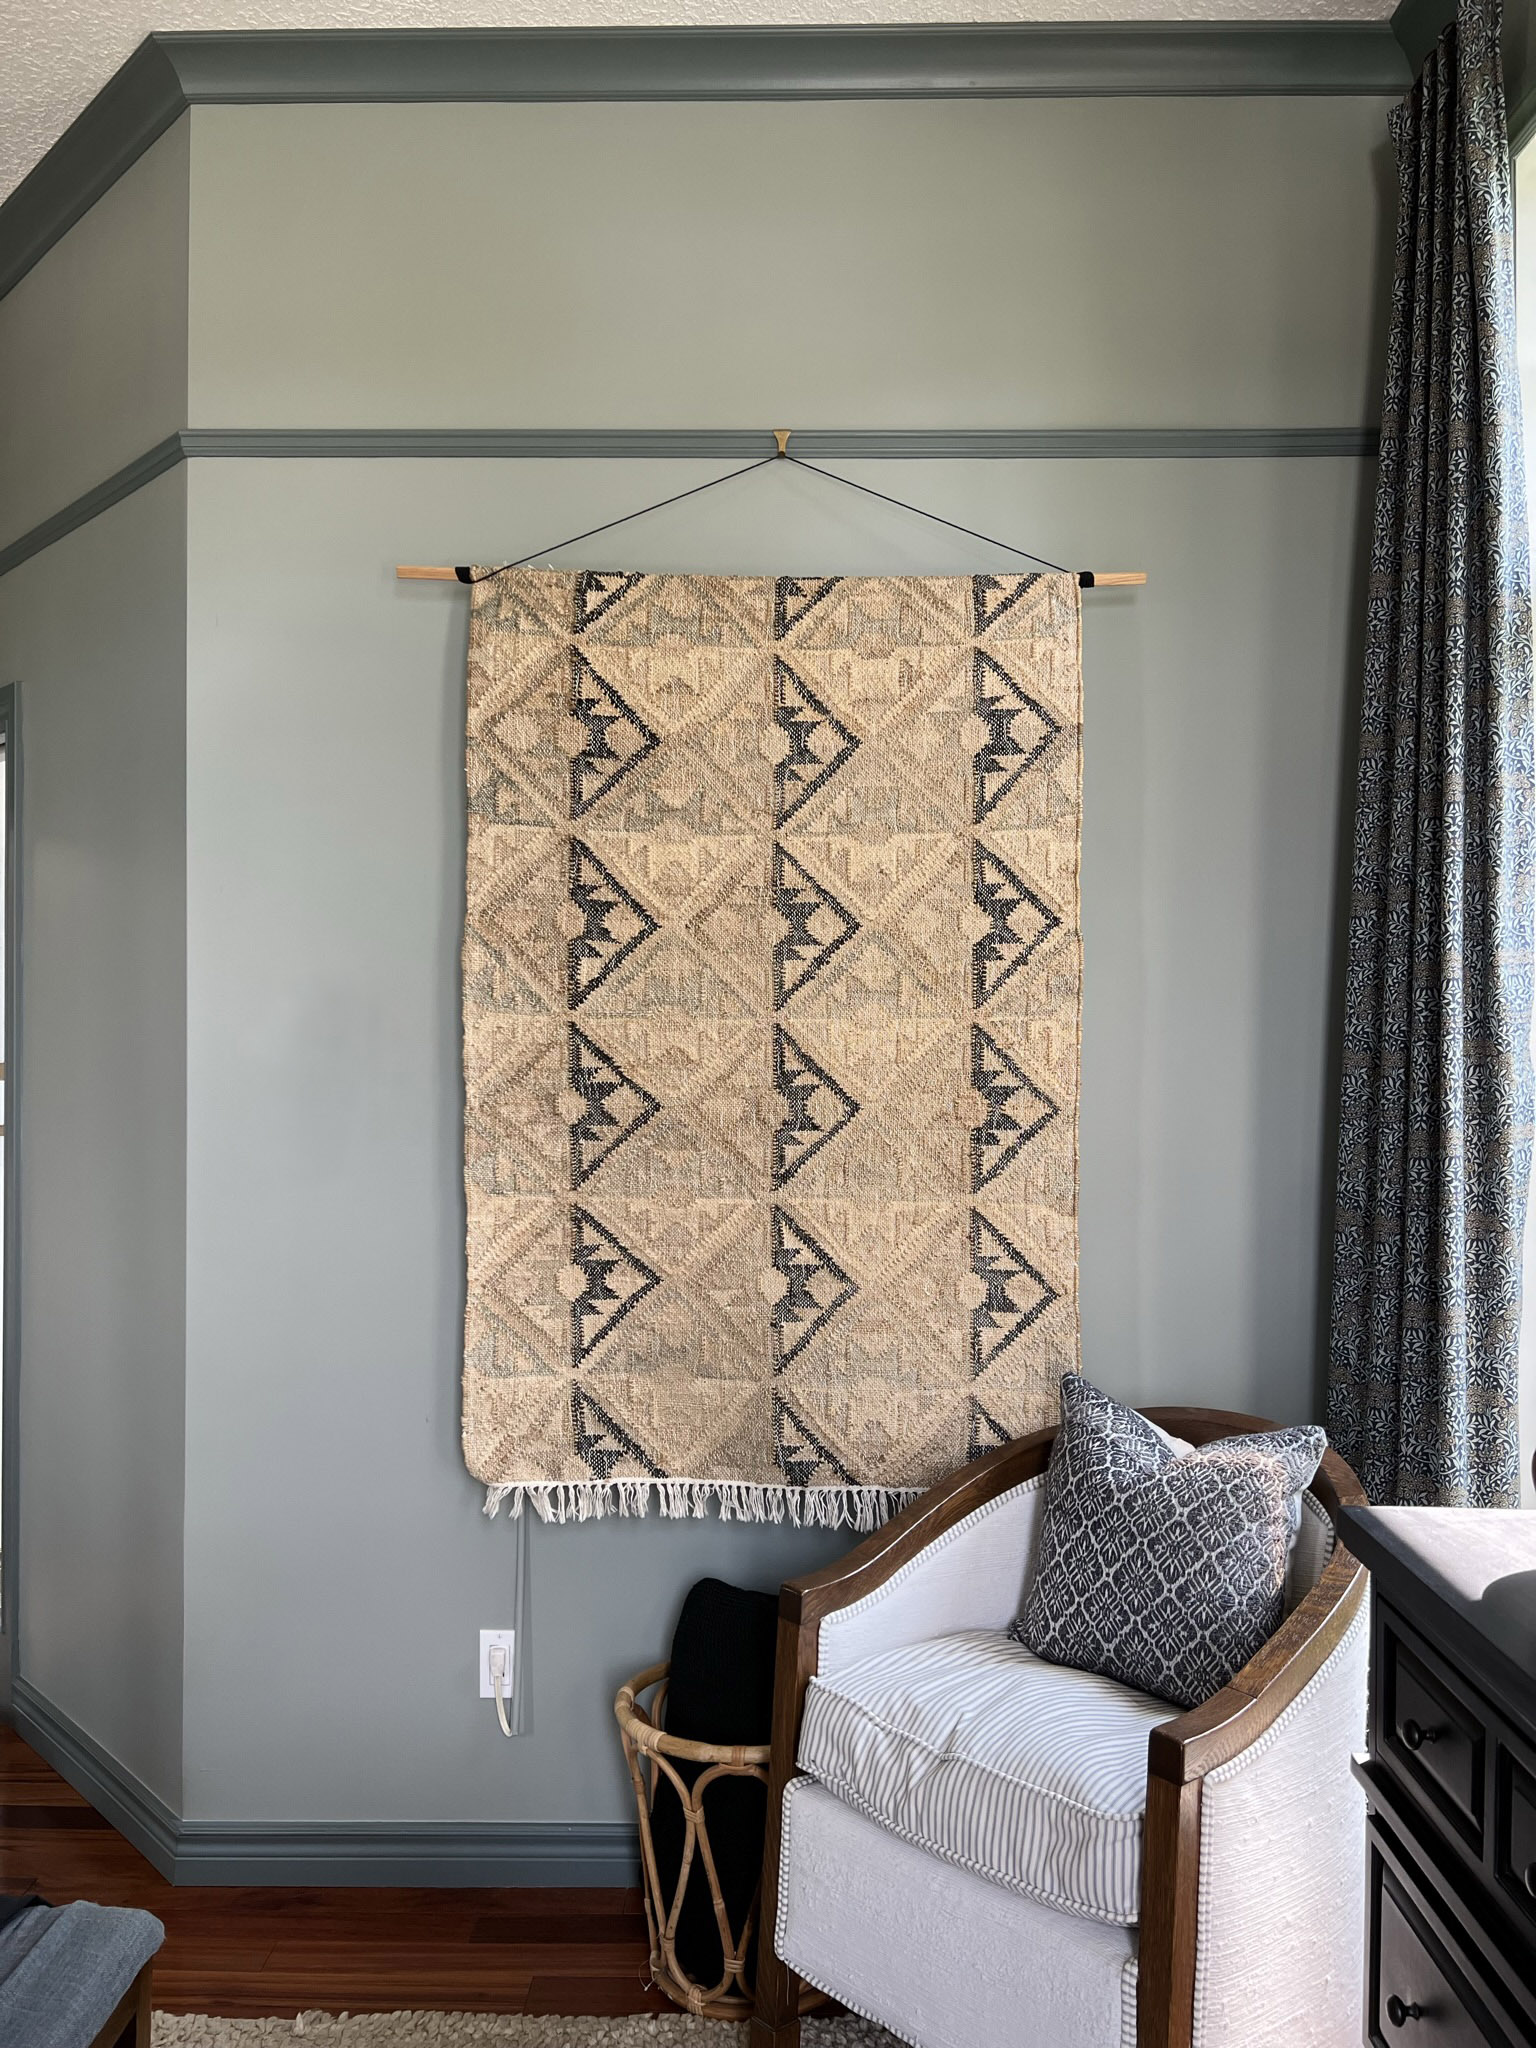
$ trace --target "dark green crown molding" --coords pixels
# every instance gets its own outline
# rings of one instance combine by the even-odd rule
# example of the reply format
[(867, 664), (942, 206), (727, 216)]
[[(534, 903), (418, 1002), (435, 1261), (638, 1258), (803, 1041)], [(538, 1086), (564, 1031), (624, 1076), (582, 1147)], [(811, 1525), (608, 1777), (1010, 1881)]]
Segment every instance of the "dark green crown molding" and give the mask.
[(1455, 19), (1455, 0), (1400, 0), (1391, 18), (1391, 28), (1403, 51), (1410, 71), (1415, 77), (1447, 25)]
[(197, 104), (773, 100), (882, 98), (1305, 95), (1397, 95), (1410, 83), (1402, 50), (1388, 23), (1169, 23), (810, 29), (464, 30), (156, 34), (145, 40), (0, 209), (0, 296), (7, 292), (187, 107)]
[[(1511, 151), (1518, 153), (1536, 131), (1536, 41), (1529, 7), (1508, 6), (1505, 11), (1503, 42), (1508, 134)], [(1400, 0), (1391, 19), (1391, 27), (1404, 52), (1411, 73), (1416, 78), (1447, 27), (1456, 20), (1456, 0)]]
[(178, 117), (188, 104), (177, 73), (156, 36), (142, 43), (0, 207), (0, 297), (4, 296), (124, 173)]

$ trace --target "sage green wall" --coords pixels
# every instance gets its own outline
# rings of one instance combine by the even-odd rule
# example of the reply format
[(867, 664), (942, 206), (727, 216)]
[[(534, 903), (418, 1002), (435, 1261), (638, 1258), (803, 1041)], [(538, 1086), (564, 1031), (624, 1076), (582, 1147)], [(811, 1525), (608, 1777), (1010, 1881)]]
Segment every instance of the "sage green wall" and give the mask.
[(1358, 425), (1376, 417), (1371, 330), (1380, 291), (1378, 161), (1387, 103), (1375, 98), (1249, 98), (638, 105), (194, 108), (192, 126), (190, 414), (194, 426), (1019, 426)]
[(172, 472), (0, 579), (0, 675), (18, 684), (22, 732), (19, 1024), (22, 1200), (16, 1293), (7, 1310), (19, 1317), (19, 1676), (175, 1809), (181, 1795), (186, 1071), (185, 673), (186, 475)]
[[(465, 604), (451, 591), (400, 591), (391, 575), (396, 546), (477, 539), (492, 551), (510, 505), (531, 487), (561, 519), (580, 480), (557, 464), (530, 478), (503, 464), (200, 462), (191, 467), (187, 716), (188, 984), (187, 1582), (185, 1812), (210, 1819), (619, 1819), (625, 1805), (610, 1702), (620, 1679), (657, 1656), (685, 1586), (706, 1571), (765, 1587), (841, 1553), (848, 1539), (817, 1532), (648, 1521), (531, 1532), (531, 1734), (508, 1744), (477, 1690), (479, 1628), (513, 1624), (513, 1533), (506, 1517), (488, 1521), (457, 1446), (463, 1269), (457, 962), (462, 906), (462, 723)], [(588, 484), (584, 502), (652, 489), (657, 473), (619, 463)]]
[[(843, 1547), (846, 1538), (659, 1521), (531, 1531), (533, 1735), (508, 1745), (471, 1685), (475, 1630), (501, 1619), (510, 1581), (509, 1530), (483, 1520), (456, 1446), (461, 1288), (456, 961), (461, 895), (461, 729), (466, 600), (457, 587), (396, 585), (394, 560), (495, 559), (701, 481), (708, 464), (200, 461), (191, 469), (188, 754), (189, 1174), (186, 1810), (211, 1817), (619, 1817), (624, 1802), (607, 1705), (617, 1680), (663, 1644), (681, 1588), (702, 1570), (762, 1585)], [(865, 464), (851, 474), (1063, 557), (1145, 566), (1147, 590), (1085, 598), (1085, 1011), (1082, 1134), (1082, 1299), (1086, 1367), (1122, 1395), (1226, 1405), (1298, 1420), (1316, 1413), (1314, 1324), (1338, 783), (1366, 465), (1316, 461)], [(775, 469), (636, 524), (603, 559), (721, 571), (944, 571), (1005, 563), (810, 477)]]
[(190, 124), (185, 117), (160, 138), (0, 302), (0, 547), (18, 537), (186, 423), (188, 155)]
[[(662, 1644), (683, 1585), (703, 1569), (764, 1585), (842, 1546), (840, 1537), (653, 1521), (531, 1533), (531, 1736), (505, 1744), (470, 1679), (476, 1629), (505, 1618), (509, 1532), (482, 1520), (456, 1446), (461, 1253), (455, 961), (460, 911), (463, 594), (393, 582), (393, 562), (504, 559), (703, 479), (696, 463), (198, 461), (191, 470), (188, 699), (189, 1203), (185, 1811), (204, 1818), (620, 1818), (625, 1800), (606, 1707), (617, 1679)], [(1383, 102), (1293, 100), (193, 110), (189, 418), (196, 425), (1352, 425), (1372, 416)], [(1341, 745), (1367, 465), (1319, 461), (872, 464), (868, 481), (1064, 560), (1147, 568), (1145, 592), (1088, 599), (1082, 1279), (1085, 1363), (1117, 1392), (1303, 1417), (1317, 1412), (1316, 1294)], [(603, 540), (602, 561), (767, 573), (977, 567), (975, 549), (811, 478), (774, 471)], [(262, 1671), (260, 1690), (230, 1690), (239, 1662)]]
[[(147, 1631), (135, 1686), (179, 1685), (178, 1786), (132, 1722), (105, 1726), (60, 1641), (24, 1639), (23, 1673), (191, 1818), (219, 1820), (621, 1819), (626, 1806), (607, 1704), (615, 1680), (663, 1644), (684, 1586), (704, 1570), (767, 1585), (842, 1548), (841, 1536), (653, 1520), (530, 1532), (530, 1735), (507, 1744), (472, 1684), (476, 1630), (511, 1618), (511, 1532), (484, 1519), (456, 1448), (461, 1249), (456, 1010), (464, 596), (452, 588), (395, 584), (394, 562), (506, 558), (702, 479), (712, 466), (669, 462), (195, 460), (186, 470), (186, 556), (141, 561), (125, 506), (87, 528), (157, 647), (185, 582), (185, 802), (167, 794), (153, 830), (184, 835), (184, 974), (185, 1100), (185, 1447), (172, 1431), (157, 1470), (183, 1513), (184, 1667)], [(1271, 100), (195, 109), (189, 118), (187, 422), (199, 426), (1359, 426), (1373, 415), (1381, 281), (1383, 100)], [(1147, 589), (1087, 598), (1082, 1292), (1085, 1364), (1120, 1394), (1313, 1415), (1338, 812), (1369, 464), (1278, 460), (877, 463), (852, 474), (1063, 560), (1149, 570)], [(604, 561), (751, 572), (941, 570), (993, 565), (916, 521), (780, 468), (605, 539)], [(24, 680), (29, 768), (94, 803), (94, 734), (77, 763), (67, 721), (116, 678), (132, 684), (113, 718), (150, 686), (28, 566), (1, 581), (12, 634), (67, 653)], [(88, 1373), (68, 1427), (33, 1428), (30, 1389), (53, 1353), (23, 1342), (23, 1455), (37, 1490), (73, 1482), (72, 1430), (95, 1445)], [(107, 1189), (124, 1203), (132, 1133), (109, 1123)], [(65, 707), (42, 728), (50, 765), (34, 768), (31, 699), (49, 692)], [(22, 1549), (23, 1602), (70, 1598)], [(47, 1174), (70, 1173), (80, 1139), (58, 1124)], [(68, 1256), (63, 1221), (41, 1196), (36, 1225)], [(99, 966), (116, 956), (71, 910)], [(174, 718), (164, 760), (183, 771)]]

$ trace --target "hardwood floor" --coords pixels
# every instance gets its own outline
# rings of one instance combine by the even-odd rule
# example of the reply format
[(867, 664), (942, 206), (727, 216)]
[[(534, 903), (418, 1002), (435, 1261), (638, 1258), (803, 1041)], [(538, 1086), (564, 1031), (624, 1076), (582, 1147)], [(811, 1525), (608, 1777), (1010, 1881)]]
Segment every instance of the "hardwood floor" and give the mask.
[(0, 1728), (0, 1892), (37, 1892), (55, 1904), (79, 1898), (146, 1908), (164, 1921), (168, 1937), (155, 1965), (155, 2004), (163, 2010), (239, 2016), (290, 2016), (305, 2009), (362, 2011), (432, 2009), (509, 2013), (614, 2015), (675, 2010), (661, 1994), (644, 1989), (649, 1975), (644, 1919), (638, 1890), (420, 1890), (173, 1887), (11, 1730)]

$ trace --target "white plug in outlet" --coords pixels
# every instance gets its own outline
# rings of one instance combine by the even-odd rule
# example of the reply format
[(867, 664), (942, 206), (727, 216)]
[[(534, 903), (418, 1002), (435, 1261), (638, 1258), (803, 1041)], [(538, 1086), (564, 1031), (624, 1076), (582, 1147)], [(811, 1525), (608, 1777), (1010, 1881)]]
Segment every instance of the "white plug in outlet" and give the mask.
[(501, 1696), (504, 1702), (510, 1702), (512, 1694), (512, 1676), (514, 1668), (515, 1629), (484, 1629), (480, 1631), (479, 1674), (480, 1678), (479, 1695), (482, 1699), (494, 1699), (497, 1693), (492, 1677), (491, 1654), (492, 1648), (502, 1648), (505, 1653), (504, 1675), (501, 1686)]

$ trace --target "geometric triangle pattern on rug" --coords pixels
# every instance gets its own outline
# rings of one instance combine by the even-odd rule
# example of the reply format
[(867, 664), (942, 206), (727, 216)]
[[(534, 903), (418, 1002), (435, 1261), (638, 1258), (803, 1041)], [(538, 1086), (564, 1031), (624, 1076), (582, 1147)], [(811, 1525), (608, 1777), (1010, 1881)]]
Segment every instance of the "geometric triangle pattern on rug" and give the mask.
[(732, 578), (512, 569), (473, 585), (468, 672), (466, 913), (462, 980), (468, 1278), (462, 1394), (465, 1458), (490, 1491), (556, 1517), (638, 1509), (758, 1515), (867, 1527), (953, 1468), (1047, 1419), (1060, 1373), (1077, 1365), (1076, 1266), (1081, 692), (1078, 587), (1071, 576)]
[(617, 1237), (584, 1208), (572, 1206), (571, 1254), (576, 1287), (571, 1300), (572, 1362), (579, 1364), (660, 1281), (660, 1275), (628, 1250)]
[(785, 927), (773, 948), (774, 1008), (780, 1009), (826, 967), (832, 958), (859, 930), (859, 920), (786, 847), (776, 844), (773, 854), (773, 901)]
[(970, 1402), (970, 1428), (968, 1458), (972, 1461), (1007, 1444), (1011, 1439), (1009, 1433), (974, 1395)]
[(852, 1475), (782, 1396), (774, 1394), (775, 1455), (781, 1470), (792, 1486), (803, 1488), (819, 1478), (830, 1476), (845, 1483), (852, 1482)]
[(774, 1085), (784, 1103), (783, 1115), (774, 1135), (772, 1185), (781, 1189), (818, 1151), (838, 1137), (860, 1110), (856, 1099), (779, 1025), (773, 1026)]
[(572, 1389), (572, 1425), (577, 1452), (599, 1481), (606, 1482), (618, 1465), (639, 1464), (651, 1477), (659, 1479), (666, 1476), (628, 1432), (609, 1414), (579, 1382)]
[(1047, 750), (1060, 729), (1058, 722), (994, 657), (978, 648), (974, 656), (974, 710), (988, 730), (976, 758), (974, 817), (978, 824), (997, 808), (1019, 780)]
[(570, 904), (568, 962), (568, 991), (572, 1009), (585, 1002), (659, 927), (656, 919), (589, 847), (573, 836), (569, 844)]
[(625, 1075), (608, 1054), (573, 1023), (569, 1027), (569, 1055), (568, 1076), (575, 1112), (570, 1127), (572, 1189), (583, 1185), (612, 1152), (660, 1110), (659, 1099)]
[(824, 1248), (780, 1206), (772, 1209), (773, 1265), (784, 1285), (770, 1315), (775, 1373), (782, 1372), (857, 1292), (857, 1286)]
[(972, 1271), (983, 1286), (982, 1298), (972, 1313), (972, 1376), (980, 1375), (1056, 1301), (1056, 1290), (1013, 1243), (979, 1211), (971, 1211)]
[(583, 729), (583, 741), (571, 760), (570, 807), (572, 819), (585, 815), (624, 777), (660, 745), (659, 738), (579, 652), (571, 650), (572, 679), (571, 710)]
[(999, 853), (976, 840), (973, 851), (974, 905), (986, 925), (973, 946), (973, 998), (977, 1009), (983, 1008), (1059, 926), (1059, 914), (1018, 876)]
[(859, 745), (859, 740), (820, 700), (810, 688), (783, 660), (775, 659), (775, 721), (784, 737), (785, 749), (775, 766), (775, 820), (782, 827), (851, 757)]
[(972, 1024), (971, 1085), (985, 1105), (983, 1121), (971, 1133), (972, 1193), (1007, 1173), (1024, 1147), (1057, 1115), (1057, 1106), (1029, 1077), (1015, 1059), (980, 1024)]

